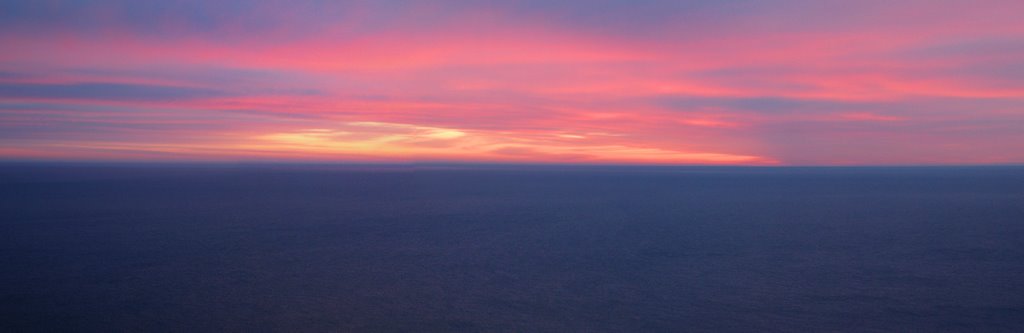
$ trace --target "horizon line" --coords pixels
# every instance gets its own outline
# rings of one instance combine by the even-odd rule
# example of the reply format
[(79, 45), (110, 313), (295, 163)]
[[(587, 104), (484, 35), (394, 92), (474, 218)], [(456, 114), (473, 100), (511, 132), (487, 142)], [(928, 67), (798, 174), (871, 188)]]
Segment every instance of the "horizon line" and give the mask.
[(1024, 163), (990, 163), (928, 164), (775, 164), (771, 165), (757, 164), (702, 164), (628, 163), (583, 163), (561, 162), (496, 162), (450, 161), (370, 162), (364, 161), (279, 161), (263, 160), (233, 161), (203, 160), (199, 161), (179, 160), (42, 160), (17, 159), (0, 159), (0, 165), (61, 165), (72, 166), (76, 165), (91, 166), (298, 166), (346, 166), (357, 167), (361, 166), (422, 167), (576, 167), (589, 168), (612, 167), (675, 168), (753, 168), (761, 169), (784, 168), (918, 168), (943, 167), (1024, 167)]

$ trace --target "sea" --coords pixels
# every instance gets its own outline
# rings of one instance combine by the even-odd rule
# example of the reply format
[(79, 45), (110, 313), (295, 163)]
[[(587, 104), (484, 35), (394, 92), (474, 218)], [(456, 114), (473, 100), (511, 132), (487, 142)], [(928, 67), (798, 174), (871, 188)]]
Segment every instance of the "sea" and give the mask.
[(697, 167), (522, 165), (435, 165), (28, 163), (0, 164), (0, 332), (1024, 332), (1024, 166), (937, 167)]

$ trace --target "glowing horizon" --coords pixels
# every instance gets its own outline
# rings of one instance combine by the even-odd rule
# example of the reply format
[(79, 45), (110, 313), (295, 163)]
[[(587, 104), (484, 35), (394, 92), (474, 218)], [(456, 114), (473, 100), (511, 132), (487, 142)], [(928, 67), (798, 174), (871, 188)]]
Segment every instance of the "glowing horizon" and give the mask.
[(813, 165), (1024, 164), (1024, 21), (1019, 19), (1024, 3), (1019, 1), (639, 1), (516, 1), (498, 5), (459, 1), (364, 2), (204, 1), (149, 2), (103, 0), (95, 1), (6, 2), (0, 7), (0, 160), (167, 161), (432, 162), (635, 164)]

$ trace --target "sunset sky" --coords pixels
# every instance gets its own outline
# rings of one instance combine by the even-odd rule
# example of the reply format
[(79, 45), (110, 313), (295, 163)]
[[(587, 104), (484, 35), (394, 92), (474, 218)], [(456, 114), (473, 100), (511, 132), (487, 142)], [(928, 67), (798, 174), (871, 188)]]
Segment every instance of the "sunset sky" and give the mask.
[(696, 1), (214, 1), (23, 1), (0, 2), (0, 160), (290, 162), (419, 162), (810, 165), (1024, 164), (1024, 0)]

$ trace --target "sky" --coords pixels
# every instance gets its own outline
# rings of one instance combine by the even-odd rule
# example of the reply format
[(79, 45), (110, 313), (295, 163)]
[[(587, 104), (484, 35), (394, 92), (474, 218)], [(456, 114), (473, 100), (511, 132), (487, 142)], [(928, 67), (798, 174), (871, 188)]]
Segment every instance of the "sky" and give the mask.
[(1022, 164), (1024, 155), (1024, 0), (762, 0), (388, 1), (258, 1), (14, 0), (0, 2), (0, 160), (414, 163), (418, 162), (784, 165), (877, 165)]

